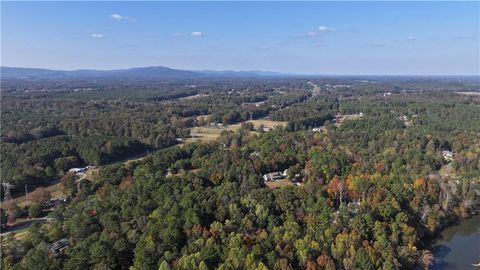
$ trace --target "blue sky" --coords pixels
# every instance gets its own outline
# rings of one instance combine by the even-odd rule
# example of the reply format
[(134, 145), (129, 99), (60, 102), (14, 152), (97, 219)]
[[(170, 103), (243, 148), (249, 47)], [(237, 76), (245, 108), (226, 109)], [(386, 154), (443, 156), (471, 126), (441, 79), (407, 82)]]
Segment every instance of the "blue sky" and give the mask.
[(35, 67), (61, 69), (109, 69), (159, 65), (185, 69), (246, 70), (262, 70), (310, 74), (475, 75), (480, 75), (480, 2), (7, 2), (1, 1), (1, 65), (6, 66)]

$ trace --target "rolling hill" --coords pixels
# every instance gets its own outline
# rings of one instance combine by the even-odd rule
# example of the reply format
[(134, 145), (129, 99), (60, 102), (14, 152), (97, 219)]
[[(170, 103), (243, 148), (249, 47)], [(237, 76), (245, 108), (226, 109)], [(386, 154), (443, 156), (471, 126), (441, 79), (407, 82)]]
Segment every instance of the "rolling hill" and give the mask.
[(100, 78), (116, 78), (155, 79), (184, 78), (199, 78), (222, 77), (270, 77), (284, 75), (280, 73), (260, 71), (214, 71), (210, 70), (200, 71), (183, 70), (170, 68), (161, 66), (153, 66), (149, 67), (142, 67), (126, 69), (110, 70), (89, 70), (85, 69), (81, 70), (55, 70), (35, 68), (5, 67), (0, 67), (0, 77), (3, 79), (77, 79)]

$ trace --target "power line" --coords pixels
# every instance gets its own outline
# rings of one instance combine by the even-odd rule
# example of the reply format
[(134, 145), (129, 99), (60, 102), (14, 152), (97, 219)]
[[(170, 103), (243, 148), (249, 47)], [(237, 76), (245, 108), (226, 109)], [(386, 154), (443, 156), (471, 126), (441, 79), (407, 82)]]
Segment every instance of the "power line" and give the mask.
[(7, 202), (12, 200), (12, 197), (10, 191), (14, 186), (7, 182), (2, 182), (1, 184), (4, 190), (4, 202)]

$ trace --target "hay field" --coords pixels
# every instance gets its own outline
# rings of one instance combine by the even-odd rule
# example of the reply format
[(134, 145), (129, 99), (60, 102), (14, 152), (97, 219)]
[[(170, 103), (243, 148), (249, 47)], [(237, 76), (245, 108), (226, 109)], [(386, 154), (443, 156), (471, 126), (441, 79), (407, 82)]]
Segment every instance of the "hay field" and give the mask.
[(191, 137), (186, 140), (186, 142), (195, 142), (202, 141), (206, 142), (216, 140), (220, 136), (223, 131), (235, 131), (239, 129), (243, 123), (249, 122), (253, 123), (255, 130), (261, 126), (272, 128), (279, 126), (285, 127), (288, 122), (282, 121), (274, 121), (266, 119), (259, 119), (257, 120), (245, 121), (245, 122), (229, 125), (219, 126), (215, 125), (196, 127), (192, 128), (190, 134)]

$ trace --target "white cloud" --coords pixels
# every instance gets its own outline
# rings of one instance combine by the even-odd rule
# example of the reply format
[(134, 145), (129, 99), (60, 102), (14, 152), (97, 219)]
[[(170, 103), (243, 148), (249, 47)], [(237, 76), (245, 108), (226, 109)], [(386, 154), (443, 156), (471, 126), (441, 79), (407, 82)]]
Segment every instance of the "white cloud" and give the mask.
[(318, 31), (323, 32), (330, 32), (335, 31), (335, 28), (324, 26), (319, 26), (318, 29)]
[(204, 36), (203, 35), (203, 33), (199, 31), (195, 31), (191, 33), (191, 36), (198, 37)]
[(318, 30), (310, 31), (300, 35), (302, 37), (317, 38), (322, 36), (322, 33), (327, 32), (331, 32), (335, 31), (335, 28), (324, 26), (320, 26), (316, 29)]
[(122, 20), (123, 18), (124, 17), (118, 14), (112, 14), (111, 13), (110, 18), (118, 20)]
[(117, 20), (121, 21), (119, 20), (135, 21), (137, 20), (135, 18), (131, 18), (127, 16), (120, 15), (120, 14), (115, 13), (108, 16), (112, 19)]
[(105, 36), (103, 34), (95, 33), (94, 33), (90, 36), (93, 38), (102, 38)]
[(407, 37), (407, 40), (410, 41), (414, 41), (415, 39), (415, 37), (411, 36)]

